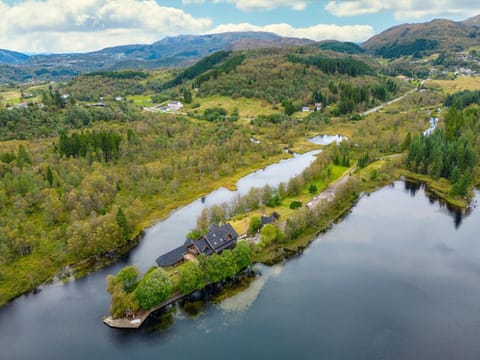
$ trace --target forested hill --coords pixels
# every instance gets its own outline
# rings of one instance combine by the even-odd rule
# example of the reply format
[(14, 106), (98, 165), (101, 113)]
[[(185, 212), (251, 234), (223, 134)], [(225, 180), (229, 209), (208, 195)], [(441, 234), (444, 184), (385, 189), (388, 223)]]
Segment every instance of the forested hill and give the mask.
[[(304, 106), (312, 106), (316, 103), (322, 103), (323, 107), (329, 106), (330, 113), (344, 114), (361, 111), (395, 96), (400, 89), (401, 83), (381, 75), (381, 68), (372, 57), (320, 50), (316, 44), (311, 46), (216, 53), (180, 73), (172, 80), (162, 84), (164, 92), (173, 87), (195, 88), (199, 97), (219, 96), (253, 98), (262, 99), (274, 105), (289, 107), (298, 112)], [(353, 49), (350, 45), (345, 49)]]
[(373, 37), (362, 44), (362, 48), (368, 52), (375, 55), (387, 58), (394, 58), (411, 55), (418, 57), (440, 52), (460, 51), (467, 50), (471, 47), (479, 45), (480, 37), (480, 16), (476, 16), (461, 22), (457, 22), (443, 19), (437, 19), (426, 23), (408, 24), (404, 24), (393, 27)]
[(29, 56), (22, 53), (20, 53), (3, 49), (0, 49), (0, 63), (9, 64), (18, 64), (26, 62), (28, 60)]

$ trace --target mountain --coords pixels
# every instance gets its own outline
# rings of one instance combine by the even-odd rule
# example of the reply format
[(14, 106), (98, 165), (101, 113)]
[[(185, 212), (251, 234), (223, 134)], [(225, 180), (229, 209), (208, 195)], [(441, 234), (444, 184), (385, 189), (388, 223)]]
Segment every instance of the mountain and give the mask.
[[(3, 52), (0, 52), (0, 63), (19, 65), (22, 70), (22, 77), (16, 81), (25, 81), (25, 73), (29, 74), (26, 80), (37, 80), (66, 79), (84, 73), (95, 71), (129, 69), (148, 69), (162, 67), (184, 67), (195, 63), (199, 60), (219, 50), (242, 50), (262, 47), (263, 48), (303, 45), (315, 43), (313, 40), (283, 37), (267, 32), (229, 32), (225, 33), (204, 35), (185, 35), (165, 38), (152, 44), (143, 45), (139, 44), (112, 47), (93, 52), (82, 53), (36, 55), (29, 56), (20, 54), (14, 57), (12, 52), (5, 51), (5, 61), (1, 61)], [(11, 76), (7, 78), (0, 73), (0, 83), (15, 81), (16, 78)]]
[(0, 49), (0, 64), (19, 64), (24, 63), (28, 60), (29, 56), (22, 53), (15, 52), (10, 50)]
[(403, 56), (413, 55), (417, 57), (440, 52), (461, 51), (466, 50), (471, 47), (480, 45), (480, 15), (461, 22), (457, 22), (443, 19), (437, 19), (425, 23), (409, 24), (405, 24), (393, 27), (373, 37), (362, 44), (362, 48), (372, 54), (388, 58), (395, 58)]

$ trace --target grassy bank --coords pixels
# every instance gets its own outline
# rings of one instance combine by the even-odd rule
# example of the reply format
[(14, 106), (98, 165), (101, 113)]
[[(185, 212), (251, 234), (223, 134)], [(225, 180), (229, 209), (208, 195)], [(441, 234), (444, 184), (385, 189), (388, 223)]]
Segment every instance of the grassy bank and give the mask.
[(406, 179), (413, 182), (420, 182), (424, 184), (426, 188), (427, 192), (430, 192), (450, 206), (459, 209), (463, 209), (468, 206), (469, 201), (467, 197), (454, 197), (450, 195), (450, 191), (451, 185), (446, 179), (442, 179), (436, 180), (426, 175), (414, 173), (407, 170), (402, 171), (405, 178)]

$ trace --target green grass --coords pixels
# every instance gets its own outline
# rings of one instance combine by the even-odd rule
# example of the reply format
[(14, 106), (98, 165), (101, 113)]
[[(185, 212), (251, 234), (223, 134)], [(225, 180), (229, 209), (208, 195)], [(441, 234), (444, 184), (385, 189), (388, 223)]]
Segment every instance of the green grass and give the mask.
[[(280, 109), (273, 109), (272, 105), (266, 101), (252, 98), (238, 98), (234, 99), (222, 96), (215, 96), (211, 97), (204, 97), (206, 98), (196, 97), (193, 99), (192, 103), (199, 103), (201, 107), (191, 110), (202, 114), (205, 109), (215, 107), (224, 107), (230, 115), (235, 107), (239, 110), (239, 114), (241, 118), (254, 118), (260, 114), (267, 115), (280, 112)], [(187, 105), (186, 109), (190, 109)]]
[(151, 100), (151, 96), (149, 95), (130, 95), (132, 96), (127, 96), (127, 101), (131, 101), (136, 105), (142, 107), (149, 107), (153, 105), (153, 104)]
[(19, 90), (7, 90), (9, 91), (4, 91), (0, 92), (0, 103), (3, 107), (4, 106), (8, 104), (13, 105), (20, 103), (21, 94)]
[[(328, 187), (328, 185), (341, 177), (349, 168), (347, 167), (333, 165), (331, 168), (331, 175), (327, 181), (322, 181), (321, 179), (317, 179), (314, 181), (306, 183), (300, 194), (296, 196), (287, 197), (283, 199), (281, 205), (274, 207), (265, 207), (236, 217), (232, 219), (231, 223), (235, 230), (240, 234), (245, 233), (248, 228), (248, 225), (251, 217), (271, 214), (272, 212), (276, 212), (280, 214), (281, 221), (284, 221), (295, 213), (298, 210), (293, 210), (289, 207), (292, 201), (300, 201), (303, 207), (316, 196)], [(317, 186), (317, 193), (313, 194), (309, 193), (309, 186), (313, 183)]]
[(440, 88), (444, 91), (449, 94), (465, 90), (480, 90), (480, 77), (459, 77), (454, 80), (430, 80), (425, 83), (426, 87), (436, 88)]

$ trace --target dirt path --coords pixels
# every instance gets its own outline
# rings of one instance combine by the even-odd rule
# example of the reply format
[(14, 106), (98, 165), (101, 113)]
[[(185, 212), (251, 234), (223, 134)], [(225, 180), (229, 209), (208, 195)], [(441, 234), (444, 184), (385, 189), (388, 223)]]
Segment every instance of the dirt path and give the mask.
[(397, 98), (390, 101), (384, 103), (376, 107), (366, 111), (365, 112), (361, 114), (361, 116), (365, 116), (376, 112), (382, 109), (387, 106), (402, 100), (407, 96), (412, 93), (416, 91), (416, 89), (414, 89)]
[(307, 207), (311, 207), (315, 206), (319, 202), (325, 200), (329, 202), (333, 201), (336, 192), (339, 187), (344, 184), (349, 180), (351, 173), (357, 169), (355, 165), (344, 172), (344, 174), (332, 183), (324, 190), (316, 196), (306, 204)]

